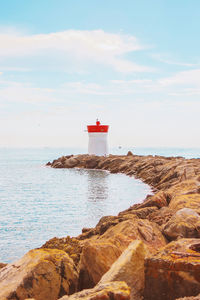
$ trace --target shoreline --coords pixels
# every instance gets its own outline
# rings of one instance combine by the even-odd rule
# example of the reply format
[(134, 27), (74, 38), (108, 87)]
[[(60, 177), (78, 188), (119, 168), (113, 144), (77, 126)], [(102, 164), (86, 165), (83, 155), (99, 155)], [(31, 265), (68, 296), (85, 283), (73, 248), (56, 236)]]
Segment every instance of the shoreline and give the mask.
[[(121, 173), (141, 180), (152, 188), (154, 195), (148, 195), (144, 201), (133, 205), (116, 216), (103, 216), (94, 228), (82, 228), (82, 234), (76, 237), (53, 238), (46, 242), (41, 248), (29, 251), (20, 261), (29, 260), (34, 254), (43, 264), (44, 255), (62, 255), (67, 261), (66, 270), (71, 266), (72, 277), (59, 271), (61, 285), (53, 299), (58, 299), (67, 294), (71, 294), (89, 288), (88, 293), (97, 293), (102, 284), (108, 284), (113, 293), (123, 293), (116, 287), (112, 290), (111, 283), (119, 280), (124, 281), (127, 285), (125, 289), (127, 297), (137, 300), (143, 299), (148, 300), (155, 299), (172, 300), (187, 296), (195, 296), (200, 293), (200, 278), (195, 274), (200, 272), (200, 159), (186, 159), (182, 157), (144, 156), (134, 155), (129, 151), (127, 155), (111, 155), (104, 157), (90, 156), (86, 154), (63, 156), (46, 165), (55, 168), (80, 168), (109, 171), (111, 173)], [(119, 262), (122, 255), (127, 255), (131, 246), (133, 256), (137, 254), (140, 258), (133, 260), (133, 266), (130, 272), (128, 265), (123, 268), (124, 272), (123, 277), (119, 270)], [(0, 298), (11, 291), (4, 291), (1, 281), (2, 278), (9, 281), (9, 272), (14, 273), (19, 277), (19, 271), (13, 271), (12, 265), (8, 264), (1, 269), (0, 274)], [(43, 300), (49, 293), (48, 289), (44, 298), (40, 297), (33, 284), (29, 288), (29, 295), (37, 300)], [(24, 276), (20, 285), (27, 292), (26, 280)], [(82, 297), (85, 295), (73, 294), (72, 299)], [(55, 280), (57, 272), (53, 272), (52, 279), (48, 283)], [(111, 275), (108, 271), (114, 268)], [(17, 293), (17, 299), (22, 299)], [(88, 295), (83, 299), (90, 299)], [(101, 291), (105, 292), (105, 286)], [(63, 280), (68, 282), (62, 284)]]

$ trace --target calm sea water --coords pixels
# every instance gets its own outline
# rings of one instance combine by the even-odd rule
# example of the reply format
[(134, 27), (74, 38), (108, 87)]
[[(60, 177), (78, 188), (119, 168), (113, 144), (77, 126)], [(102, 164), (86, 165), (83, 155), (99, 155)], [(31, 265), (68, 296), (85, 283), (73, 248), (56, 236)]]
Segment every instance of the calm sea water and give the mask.
[[(53, 149), (49, 148), (37, 149), (14, 149), (0, 148), (0, 262), (10, 262), (17, 259), (29, 250), (40, 246), (46, 241), (54, 236), (61, 237), (69, 235), (74, 236), (80, 234), (83, 227), (90, 227), (95, 226), (98, 221), (102, 216), (115, 214), (135, 203), (142, 201), (151, 191), (149, 187), (140, 181), (121, 174), (110, 174), (105, 171), (70, 169), (54, 169), (45, 166), (45, 163), (63, 155), (72, 154), (85, 153), (86, 149)], [(171, 149), (135, 148), (133, 149), (113, 149), (112, 154), (125, 154), (129, 150), (141, 155), (152, 154), (171, 156), (199, 157), (200, 149)]]

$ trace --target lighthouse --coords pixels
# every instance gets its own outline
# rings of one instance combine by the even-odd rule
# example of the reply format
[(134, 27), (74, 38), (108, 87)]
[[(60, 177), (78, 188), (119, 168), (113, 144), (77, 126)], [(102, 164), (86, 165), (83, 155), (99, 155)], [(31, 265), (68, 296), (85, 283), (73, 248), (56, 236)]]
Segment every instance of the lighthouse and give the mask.
[(89, 137), (88, 148), (88, 154), (93, 155), (101, 156), (105, 156), (108, 155), (108, 147), (107, 138), (109, 125), (101, 125), (99, 120), (97, 118), (96, 122), (96, 125), (88, 125), (87, 128), (88, 133)]

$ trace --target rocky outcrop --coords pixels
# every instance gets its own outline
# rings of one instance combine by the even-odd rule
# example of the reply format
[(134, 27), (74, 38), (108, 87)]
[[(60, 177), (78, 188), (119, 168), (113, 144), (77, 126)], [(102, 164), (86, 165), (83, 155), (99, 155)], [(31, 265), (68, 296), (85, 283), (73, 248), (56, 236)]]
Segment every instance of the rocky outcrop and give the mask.
[[(118, 216), (103, 218), (95, 228), (85, 228), (82, 234), (78, 238), (83, 242), (82, 253), (80, 257), (79, 267), (84, 276), (88, 281), (82, 285), (90, 283), (92, 285), (97, 283), (100, 278), (131, 242), (137, 239), (141, 240), (146, 246), (148, 250), (148, 257), (145, 264), (146, 271), (145, 282), (146, 280), (145, 295), (146, 299), (174, 299), (181, 296), (192, 295), (193, 291), (198, 292), (198, 279), (196, 285), (193, 275), (189, 271), (185, 272), (185, 265), (192, 273), (193, 267), (187, 264), (188, 256), (182, 256), (180, 265), (180, 258), (169, 255), (165, 261), (165, 256), (168, 246), (160, 251), (159, 249), (172, 240), (183, 238), (199, 238), (200, 192), (200, 159), (185, 159), (181, 157), (141, 156), (137, 156), (129, 152), (127, 156), (117, 156), (111, 155), (107, 157), (100, 157), (85, 155), (75, 156), (80, 161), (75, 167), (82, 168), (90, 168), (107, 170), (113, 173), (122, 173), (139, 178), (151, 186), (155, 194), (147, 196), (145, 200), (141, 203), (133, 206), (120, 213)], [(180, 240), (169, 245), (176, 248), (180, 250)], [(181, 252), (187, 251), (187, 243), (182, 241)], [(153, 294), (150, 289), (152, 282), (157, 289), (157, 294)], [(103, 255), (108, 252), (108, 261)], [(180, 270), (173, 271), (180, 266)], [(59, 160), (64, 168), (64, 163)], [(99, 271), (95, 275), (95, 269)], [(50, 166), (55, 167), (53, 162)], [(154, 254), (157, 249), (158, 253)], [(198, 263), (194, 266), (197, 268)], [(159, 278), (161, 279), (159, 286)]]
[(79, 299), (86, 300), (129, 300), (130, 298), (130, 289), (125, 282), (117, 281), (116, 282), (104, 283), (97, 285), (95, 288), (91, 289), (86, 289), (82, 291), (71, 296), (65, 296), (59, 299), (60, 300), (75, 300)]
[(139, 300), (143, 299), (144, 281), (144, 261), (146, 252), (144, 245), (141, 241), (133, 241), (128, 247), (122, 254), (113, 264), (107, 273), (103, 275), (99, 283), (100, 284), (108, 282), (117, 281), (125, 281), (131, 289), (131, 300)]
[[(144, 289), (144, 300), (171, 300), (185, 296), (197, 296), (200, 292), (200, 248), (199, 244), (200, 226), (200, 159), (184, 159), (183, 157), (137, 156), (130, 152), (125, 156), (111, 155), (107, 157), (99, 157), (92, 155), (77, 155), (63, 156), (46, 165), (55, 168), (81, 168), (106, 170), (112, 173), (122, 173), (139, 178), (152, 187), (153, 195), (148, 195), (142, 203), (136, 204), (125, 210), (117, 216), (104, 216), (94, 228), (83, 228), (82, 233), (75, 238), (66, 237), (62, 238), (54, 238), (45, 243), (41, 249), (32, 250), (16, 263), (0, 266), (0, 299), (24, 300), (33, 297), (37, 300), (55, 300), (64, 295), (63, 299), (129, 299), (131, 286), (131, 299), (140, 300)], [(71, 296), (67, 295), (86, 288), (92, 288), (88, 290), (84, 290)]]
[(42, 300), (46, 299), (51, 300), (55, 300), (66, 294), (71, 294), (76, 292), (78, 276), (74, 263), (64, 251), (52, 249), (36, 249), (30, 251), (22, 258), (13, 264), (8, 264), (7, 266), (0, 270), (0, 299), (5, 300), (23, 300), (27, 298), (34, 298), (37, 300)]

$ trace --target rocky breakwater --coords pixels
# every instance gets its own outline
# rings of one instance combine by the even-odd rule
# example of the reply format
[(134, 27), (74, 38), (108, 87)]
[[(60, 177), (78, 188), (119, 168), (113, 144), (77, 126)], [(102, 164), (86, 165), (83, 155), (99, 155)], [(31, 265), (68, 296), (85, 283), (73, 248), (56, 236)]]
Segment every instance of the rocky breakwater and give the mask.
[(82, 168), (107, 170), (113, 173), (122, 173), (139, 178), (151, 186), (155, 194), (147, 197), (142, 203), (134, 205), (115, 216), (106, 216), (100, 219), (95, 228), (83, 228), (82, 234), (76, 237), (53, 238), (47, 242), (39, 249), (33, 250), (25, 255), (22, 259), (15, 263), (4, 266), (0, 271), (0, 299), (24, 300), (28, 298), (56, 300), (63, 296), (63, 299), (131, 299), (135, 300), (146, 299), (166, 299), (173, 300), (177, 298), (188, 296), (197, 296), (200, 292), (200, 203), (200, 159), (185, 159), (181, 157), (166, 158), (159, 156), (136, 156), (129, 152), (127, 156), (117, 156), (99, 157), (86, 155), (64, 156), (47, 164), (54, 168)]

